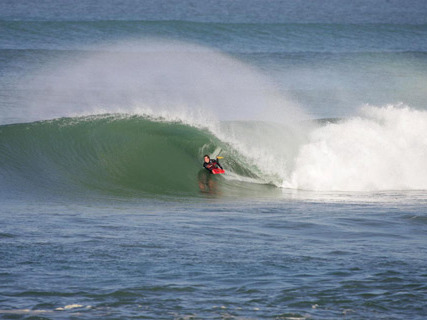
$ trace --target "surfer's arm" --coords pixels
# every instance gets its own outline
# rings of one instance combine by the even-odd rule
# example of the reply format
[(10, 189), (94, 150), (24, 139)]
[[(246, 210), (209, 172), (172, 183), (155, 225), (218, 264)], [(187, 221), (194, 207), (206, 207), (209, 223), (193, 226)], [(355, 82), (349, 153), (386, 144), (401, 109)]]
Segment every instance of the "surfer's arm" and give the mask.
[(213, 167), (208, 167), (209, 163), (203, 163), (203, 167), (211, 173), (212, 173), (212, 171)]
[(217, 158), (215, 162), (216, 162), (216, 164), (219, 168), (223, 169), (223, 168), (220, 164), (218, 158)]

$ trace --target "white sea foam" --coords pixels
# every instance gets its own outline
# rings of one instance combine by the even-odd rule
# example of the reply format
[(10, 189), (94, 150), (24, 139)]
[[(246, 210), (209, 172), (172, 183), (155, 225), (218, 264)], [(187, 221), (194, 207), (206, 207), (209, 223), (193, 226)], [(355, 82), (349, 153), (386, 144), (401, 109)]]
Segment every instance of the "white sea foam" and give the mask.
[(284, 183), (283, 187), (314, 190), (369, 191), (376, 190), (404, 190), (427, 189), (427, 137), (426, 133), (427, 125), (427, 112), (412, 109), (406, 106), (395, 106), (379, 107), (367, 106), (362, 109), (360, 116), (327, 125), (312, 131), (306, 144), (302, 145), (295, 161), (295, 168), (292, 173), (290, 181)]
[(2, 309), (4, 310), (0, 310), (0, 314), (22, 315), (27, 314), (33, 315), (37, 315), (46, 313), (50, 313), (54, 311), (49, 310), (35, 309), (36, 310), (26, 309), (12, 309), (8, 310)]
[(85, 306), (78, 304), (70, 304), (72, 305), (67, 305), (63, 307), (56, 308), (55, 310), (58, 311), (64, 311), (73, 309), (77, 308), (81, 308)]

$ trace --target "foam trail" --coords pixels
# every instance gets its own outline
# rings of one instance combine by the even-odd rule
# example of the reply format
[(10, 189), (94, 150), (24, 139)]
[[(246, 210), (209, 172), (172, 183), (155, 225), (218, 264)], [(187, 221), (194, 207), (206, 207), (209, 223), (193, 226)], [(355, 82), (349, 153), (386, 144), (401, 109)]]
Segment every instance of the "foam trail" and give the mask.
[(314, 190), (357, 191), (392, 190), (404, 190), (427, 189), (427, 137), (425, 133), (427, 126), (427, 112), (415, 110), (405, 106), (389, 106), (380, 108), (367, 106), (362, 109), (360, 116), (337, 123), (332, 123), (312, 131), (308, 143), (302, 146), (296, 159), (290, 182), (284, 182), (283, 187)]

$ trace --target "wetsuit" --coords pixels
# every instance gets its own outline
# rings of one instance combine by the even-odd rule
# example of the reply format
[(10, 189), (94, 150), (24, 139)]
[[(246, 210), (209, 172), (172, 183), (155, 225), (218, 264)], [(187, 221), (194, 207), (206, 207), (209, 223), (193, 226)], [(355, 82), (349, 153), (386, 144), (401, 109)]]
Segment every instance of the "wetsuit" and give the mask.
[(210, 159), (210, 161), (206, 163), (206, 162), (203, 163), (203, 167), (209, 171), (211, 174), (212, 172), (212, 170), (219, 167), (219, 168), (223, 169), (218, 160), (217, 158), (216, 160)]

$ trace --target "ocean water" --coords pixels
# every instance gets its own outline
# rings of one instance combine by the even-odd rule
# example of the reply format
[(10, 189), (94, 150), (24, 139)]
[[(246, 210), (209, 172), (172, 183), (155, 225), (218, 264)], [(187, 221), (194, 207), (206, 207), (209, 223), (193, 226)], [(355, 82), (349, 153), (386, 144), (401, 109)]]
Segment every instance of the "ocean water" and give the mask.
[[(427, 137), (427, 6), (425, 1), (209, 1), (40, 1), (1, 1), (0, 7), (0, 319), (425, 319), (427, 314)], [(223, 157), (224, 175), (211, 177), (200, 165), (204, 154)]]

